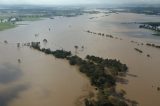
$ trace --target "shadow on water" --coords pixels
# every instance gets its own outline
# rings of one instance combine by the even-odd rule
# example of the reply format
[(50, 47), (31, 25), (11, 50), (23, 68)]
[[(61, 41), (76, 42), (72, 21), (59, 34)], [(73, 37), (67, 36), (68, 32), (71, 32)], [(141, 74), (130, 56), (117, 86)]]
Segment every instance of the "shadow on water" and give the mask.
[(129, 81), (126, 79), (122, 77), (117, 77), (117, 83), (124, 84), (128, 84)]
[(7, 63), (0, 65), (0, 84), (6, 84), (14, 81), (19, 79), (22, 75), (22, 73), (21, 69), (20, 69), (17, 67)]
[[(5, 89), (0, 89), (0, 106), (7, 106), (9, 102), (18, 97), (18, 94), (23, 91), (27, 89), (28, 88), (28, 84), (13, 84), (13, 85), (10, 83), (18, 81), (22, 75), (22, 70), (19, 68), (13, 65), (6, 63), (5, 64), (1, 64), (0, 67), (0, 85), (6, 87)], [(6, 86), (10, 85), (9, 86), (9, 87)]]
[(127, 76), (137, 78), (138, 76), (134, 74), (126, 73), (128, 74), (122, 74), (123, 77), (117, 77), (117, 82), (121, 84), (128, 84), (129, 82), (130, 81), (125, 78)]
[[(124, 77), (120, 77), (120, 76), (116, 78), (117, 82), (117, 83), (122, 84), (128, 84), (129, 82), (129, 80), (125, 78), (127, 76), (137, 78), (138, 76), (134, 74), (126, 73), (128, 74), (121, 74), (123, 75), (120, 75)], [(139, 103), (137, 101), (133, 100), (127, 98), (126, 100), (125, 98), (126, 104), (127, 102), (129, 106), (139, 106)]]
[(12, 88), (9, 88), (9, 89), (2, 92), (0, 92), (0, 106), (7, 106), (10, 101), (18, 97), (19, 92), (26, 90), (28, 87), (27, 85), (19, 85)]
[(131, 77), (136, 77), (134, 78), (138, 77), (138, 76), (134, 74), (128, 74), (130, 73), (126, 74)]

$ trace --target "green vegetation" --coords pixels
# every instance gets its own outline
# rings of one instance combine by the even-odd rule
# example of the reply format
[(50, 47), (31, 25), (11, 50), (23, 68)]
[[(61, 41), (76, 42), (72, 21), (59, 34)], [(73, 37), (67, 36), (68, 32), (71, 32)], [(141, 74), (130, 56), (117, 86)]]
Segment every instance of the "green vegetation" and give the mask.
[(103, 36), (111, 38), (115, 38), (113, 36), (108, 34), (100, 33), (93, 32), (89, 30), (88, 30), (85, 32), (96, 35)]
[(84, 12), (80, 9), (62, 9), (58, 10), (52, 10), (52, 15), (55, 16), (59, 16), (70, 17), (74, 17), (80, 15), (84, 14), (82, 13)]
[(114, 60), (112, 59), (105, 59), (98, 57), (86, 55), (88, 56), (86, 58), (91, 61), (95, 62), (97, 64), (101, 64), (105, 67), (111, 68), (115, 68), (115, 70), (117, 70), (119, 72), (126, 72), (128, 68), (127, 67), (125, 64), (123, 64), (119, 61), (115, 59)]
[(57, 58), (62, 58), (63, 59), (69, 57), (67, 56), (71, 56), (71, 52), (63, 51), (65, 50), (60, 50), (52, 51), (49, 49), (42, 48), (41, 51), (47, 54), (51, 54), (55, 56)]
[(40, 47), (40, 42), (31, 42), (31, 46), (29, 46), (35, 49), (40, 50), (41, 50)]
[(13, 28), (17, 26), (13, 23), (7, 22), (5, 23), (0, 23), (0, 31), (7, 29)]
[(142, 25), (139, 25), (139, 28), (142, 28), (151, 30), (155, 32), (156, 33), (154, 33), (151, 35), (160, 36), (160, 22), (145, 22), (143, 23), (139, 23)]
[(86, 32), (93, 35), (96, 35), (108, 38), (110, 38), (114, 39), (112, 38), (122, 40), (122, 38), (116, 37), (113, 36), (113, 35), (102, 33), (98, 32), (100, 33), (93, 32), (89, 30), (86, 31)]
[(23, 16), (22, 18), (21, 16), (21, 21), (34, 21), (41, 20), (43, 18), (39, 16)]
[(85, 59), (83, 59), (79, 57), (76, 55), (72, 55), (70, 51), (61, 50), (51, 51), (50, 49), (40, 48), (40, 42), (31, 42), (31, 43), (30, 47), (42, 52), (46, 54), (52, 55), (56, 57), (57, 58), (65, 59), (69, 61), (70, 65), (74, 65), (78, 67), (80, 72), (84, 73), (90, 80), (91, 84), (96, 87), (96, 90), (98, 90), (98, 96), (97, 100), (93, 100), (89, 98), (87, 98), (84, 100), (85, 104), (85, 106), (128, 106), (126, 99), (124, 98), (125, 92), (126, 91), (121, 92), (123, 91), (118, 92), (115, 90), (117, 78), (121, 73), (125, 74), (127, 72), (128, 68), (124, 63), (123, 65), (120, 61), (113, 59), (104, 59), (99, 57), (87, 55)]

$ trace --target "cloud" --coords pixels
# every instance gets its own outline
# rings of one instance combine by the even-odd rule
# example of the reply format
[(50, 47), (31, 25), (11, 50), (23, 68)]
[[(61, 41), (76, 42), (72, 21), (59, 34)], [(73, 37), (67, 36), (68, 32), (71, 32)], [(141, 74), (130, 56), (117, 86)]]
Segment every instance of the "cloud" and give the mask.
[(6, 63), (5, 64), (1, 64), (0, 67), (0, 87), (1, 85), (2, 89), (0, 89), (0, 106), (8, 106), (9, 102), (13, 101), (12, 100), (17, 98), (20, 92), (24, 91), (25, 90), (29, 87), (29, 85), (25, 83), (26, 84), (21, 83), (17, 83), (13, 84), (12, 82), (16, 82), (16, 81), (20, 80), (20, 78), (22, 75), (22, 70), (19, 68), (10, 64)]
[(60, 5), (59, 4), (63, 5), (62, 4), (66, 5), (64, 4), (96, 4), (94, 3), (102, 4), (106, 3), (107, 4), (116, 4), (131, 3), (160, 3), (160, 0), (0, 0), (0, 4), (48, 4), (52, 5), (56, 4)]
[(5, 91), (0, 92), (0, 106), (6, 106), (10, 103), (9, 102), (18, 97), (18, 94), (23, 91), (27, 89), (29, 87), (26, 85), (18, 85), (14, 87), (12, 87), (10, 88), (5, 90)]
[(8, 63), (1, 65), (0, 66), (0, 84), (4, 84), (12, 82), (16, 80), (21, 77), (22, 73), (22, 71), (17, 67), (13, 66), (10, 64), (6, 64)]
[(144, 3), (149, 2), (151, 3), (156, 2), (160, 3), (160, 0), (1, 0), (0, 4), (1, 3), (2, 4), (84, 4), (99, 3), (110, 3), (108, 4), (117, 3), (119, 4), (120, 3), (129, 3), (142, 2), (146, 2)]

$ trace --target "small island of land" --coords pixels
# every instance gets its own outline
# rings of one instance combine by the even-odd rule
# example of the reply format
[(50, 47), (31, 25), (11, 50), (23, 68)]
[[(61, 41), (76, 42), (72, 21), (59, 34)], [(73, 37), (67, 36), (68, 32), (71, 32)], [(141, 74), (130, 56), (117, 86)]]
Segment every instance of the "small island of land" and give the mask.
[(90, 80), (92, 86), (95, 86), (95, 89), (98, 91), (97, 98), (96, 100), (91, 98), (85, 98), (84, 101), (85, 106), (128, 106), (128, 104), (132, 102), (126, 99), (125, 98), (124, 96), (126, 91), (122, 90), (118, 92), (117, 90), (116, 92), (116, 83), (118, 79), (119, 76), (126, 74), (128, 67), (127, 68), (126, 64), (122, 64), (119, 60), (113, 59), (103, 59), (103, 58), (90, 55), (87, 55), (85, 59), (83, 59), (76, 55), (72, 55), (71, 51), (59, 50), (53, 51), (49, 49), (41, 48), (40, 47), (40, 42), (31, 42), (30, 45), (30, 47), (46, 54), (55, 56), (56, 58), (65, 59), (71, 64), (69, 65), (74, 65), (78, 67), (80, 72), (84, 73)]
[(150, 30), (155, 31), (155, 33), (151, 35), (153, 35), (160, 36), (160, 22), (143, 22), (145, 23), (141, 23), (139, 26), (139, 28), (149, 29)]

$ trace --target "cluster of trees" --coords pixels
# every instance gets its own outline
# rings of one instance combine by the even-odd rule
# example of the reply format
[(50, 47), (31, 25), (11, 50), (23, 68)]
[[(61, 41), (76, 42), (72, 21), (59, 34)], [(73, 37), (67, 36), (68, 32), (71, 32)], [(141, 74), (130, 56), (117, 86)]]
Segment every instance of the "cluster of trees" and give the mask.
[(64, 58), (62, 59), (69, 57), (67, 56), (71, 56), (71, 52), (69, 51), (59, 50), (55, 50), (57, 51), (53, 51), (52, 54), (57, 58)]
[(52, 51), (49, 49), (42, 48), (41, 50), (40, 46), (40, 42), (31, 42), (31, 43), (30, 47), (40, 51), (46, 54), (51, 54), (55, 56), (57, 58), (62, 58), (63, 59), (69, 57), (67, 56), (71, 56), (71, 52), (69, 51), (60, 50)]
[(31, 47), (35, 49), (40, 50), (41, 50), (40, 47), (40, 42), (31, 42), (30, 48)]
[(97, 63), (95, 64), (100, 64), (104, 66), (102, 67), (114, 68), (115, 70), (116, 71), (121, 72), (125, 72), (129, 69), (128, 68), (126, 64), (122, 64), (119, 60), (113, 59), (104, 59), (99, 57), (93, 56), (91, 56), (87, 55), (86, 58), (90, 61)]
[[(120, 72), (126, 73), (128, 69), (128, 68), (124, 63), (123, 65), (120, 61), (109, 59), (104, 59), (99, 57), (87, 55), (85, 59), (81, 59), (80, 57), (76, 56), (71, 56), (67, 58), (69, 61), (70, 65), (75, 65), (79, 66), (79, 68), (80, 72), (84, 73), (90, 80), (91, 84), (94, 86), (99, 90), (99, 94), (98, 99), (97, 101), (89, 99), (85, 99), (85, 106), (128, 106), (123, 96), (124, 96), (124, 93), (120, 92), (116, 92), (115, 88), (116, 82), (116, 77), (117, 77), (119, 72), (122, 73)], [(114, 70), (114, 73), (118, 73), (113, 75), (113, 74), (109, 72), (110, 70), (111, 68), (113, 72)], [(108, 70), (105, 69), (107, 68)]]
[(142, 24), (144, 25), (139, 25), (139, 28), (143, 28), (152, 30), (160, 32), (159, 25), (160, 24), (156, 25), (158, 24)]
[(64, 59), (70, 56), (71, 56), (71, 52), (69, 51), (60, 50), (52, 51), (49, 49), (42, 48), (40, 51), (44, 52), (46, 54), (51, 54), (57, 58), (61, 58)]
[(140, 45), (144, 45), (144, 43), (133, 41), (129, 41), (132, 43), (134, 43), (138, 45), (139, 46)]
[(90, 78), (91, 84), (95, 86), (100, 89), (103, 89), (107, 84), (108, 88), (110, 86), (114, 86), (116, 81), (114, 77), (110, 75), (105, 73), (105, 70), (103, 65), (99, 64), (95, 64), (95, 63), (88, 60), (89, 59), (84, 60), (77, 56), (72, 56), (68, 58), (69, 62), (71, 65), (75, 65), (79, 66), (80, 73), (81, 72), (85, 74)]
[(51, 54), (55, 56), (57, 58), (62, 58), (63, 59), (69, 57), (67, 56), (71, 56), (71, 52), (69, 51), (64, 51), (63, 49), (61, 50), (52, 51), (48, 48), (49, 49), (42, 48), (41, 50), (40, 46), (40, 42), (31, 42), (31, 43), (30, 47), (40, 51), (46, 54)]
[(85, 31), (88, 33), (97, 35), (102, 36), (113, 38), (115, 38), (113, 36), (108, 34), (100, 33), (93, 32), (88, 30), (89, 31)]
[(108, 71), (111, 69), (117, 73), (122, 72), (124, 72), (124, 74), (127, 70), (128, 69), (126, 65), (121, 63), (120, 61), (109, 59), (104, 59), (99, 57), (87, 55), (85, 59), (83, 59), (79, 57), (76, 55), (72, 55), (70, 51), (61, 50), (51, 51), (50, 49), (46, 49), (44, 48), (40, 49), (39, 42), (32, 42), (31, 45), (31, 47), (42, 52), (46, 54), (50, 54), (56, 57), (57, 58), (67, 59), (69, 61), (70, 65), (75, 65), (79, 67), (80, 72), (84, 73), (90, 80), (91, 84), (97, 88), (95, 89), (99, 91), (99, 98), (98, 96), (97, 100), (93, 100), (86, 98), (85, 101), (84, 100), (86, 106), (127, 106), (127, 105), (122, 93), (121, 94), (116, 92), (115, 88), (116, 82), (116, 78), (118, 75), (119, 74), (114, 75)]
[(96, 35), (101, 36), (112, 38), (122, 40), (122, 38), (115, 37), (109, 34), (101, 33), (91, 32), (93, 31), (88, 30), (85, 32)]
[(154, 44), (148, 43), (145, 45), (157, 48), (160, 48), (160, 46)]
[[(93, 100), (89, 99), (85, 99), (85, 106), (127, 106), (129, 105), (125, 102), (124, 98), (125, 92), (122, 91), (118, 92), (115, 91), (115, 88), (111, 87), (113, 88), (106, 88), (103, 90), (99, 90), (100, 94), (99, 92), (98, 99), (98, 101)], [(133, 104), (132, 106), (136, 106), (135, 103), (131, 103), (133, 101), (128, 100), (128, 103), (129, 101), (132, 105)]]

